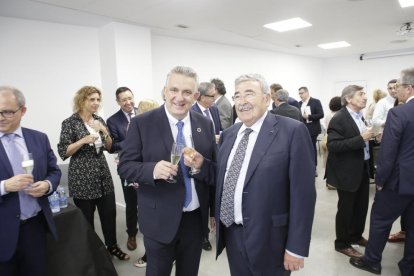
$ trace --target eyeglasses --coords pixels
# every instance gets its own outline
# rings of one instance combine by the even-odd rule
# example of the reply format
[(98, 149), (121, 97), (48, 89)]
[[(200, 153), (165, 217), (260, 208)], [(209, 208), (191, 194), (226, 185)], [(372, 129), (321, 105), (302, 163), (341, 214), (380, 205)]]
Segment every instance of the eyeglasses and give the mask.
[(13, 111), (12, 110), (8, 110), (0, 111), (0, 114), (5, 118), (12, 118), (15, 114), (16, 113), (24, 106), (20, 106), (17, 110)]
[(233, 95), (233, 100), (234, 102), (238, 102), (242, 100), (244, 98), (246, 100), (250, 100), (255, 99), (253, 98), (257, 95), (256, 94), (255, 92), (248, 92), (244, 94), (245, 95), (238, 94), (234, 96)]

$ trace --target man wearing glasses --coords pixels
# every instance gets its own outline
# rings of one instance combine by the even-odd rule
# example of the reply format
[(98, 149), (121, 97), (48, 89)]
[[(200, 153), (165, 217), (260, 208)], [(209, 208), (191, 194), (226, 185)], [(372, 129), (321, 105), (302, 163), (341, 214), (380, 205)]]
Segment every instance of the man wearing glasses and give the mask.
[(365, 270), (375, 274), (381, 274), (381, 265), (382, 253), (386, 244), (393, 222), (403, 213), (407, 214), (406, 229), (406, 240), (404, 254), (403, 258), (398, 264), (402, 276), (414, 276), (414, 184), (413, 180), (414, 176), (414, 83), (414, 68), (409, 68), (401, 72), (399, 81), (396, 84), (397, 96), (399, 101), (405, 103), (390, 110), (386, 121), (377, 165), (377, 173), (375, 179), (377, 190), (371, 212), (369, 239), (366, 247), (364, 256), (361, 259), (357, 258), (351, 258), (350, 263), (357, 268)]
[[(48, 201), (47, 196), (56, 189), (60, 181), (61, 173), (56, 163), (56, 158), (50, 146), (47, 136), (41, 132), (21, 127), (20, 122), (26, 111), (24, 95), (17, 89), (10, 87), (0, 87), (0, 221), (0, 275), (4, 276), (19, 275), (25, 275), (42, 276), (47, 274), (46, 267), (46, 232), (48, 228), (56, 239), (56, 231)], [(34, 164), (32, 173), (26, 172), (22, 167), (23, 155), (32, 153)]]

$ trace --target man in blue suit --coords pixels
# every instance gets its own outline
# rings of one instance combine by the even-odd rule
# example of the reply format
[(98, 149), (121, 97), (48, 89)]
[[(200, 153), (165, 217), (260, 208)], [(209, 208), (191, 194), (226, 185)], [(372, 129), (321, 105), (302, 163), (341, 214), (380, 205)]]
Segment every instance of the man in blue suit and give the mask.
[[(116, 100), (120, 108), (120, 110), (107, 119), (107, 123), (113, 142), (111, 151), (119, 154), (122, 149), (130, 121), (136, 114), (136, 110), (134, 100), (134, 96), (131, 90), (126, 87), (119, 87), (116, 91)], [(128, 238), (127, 243), (127, 248), (130, 250), (135, 250), (137, 246), (136, 241), (136, 236), (138, 231), (137, 224), (137, 197), (135, 188), (127, 184), (124, 179), (121, 178), (121, 182), (126, 206), (126, 222)]]
[(351, 258), (350, 263), (357, 268), (365, 270), (375, 274), (381, 274), (381, 265), (382, 253), (386, 244), (393, 222), (403, 213), (407, 214), (406, 237), (404, 255), (399, 264), (400, 271), (402, 276), (410, 276), (414, 275), (414, 185), (413, 181), (414, 177), (414, 105), (414, 68), (410, 68), (402, 71), (397, 86), (397, 96), (400, 102), (406, 103), (390, 109), (386, 121), (377, 164), (377, 169), (375, 178), (377, 187), (377, 191), (371, 212), (369, 239), (364, 255), (361, 259), (357, 258)]
[(303, 123), (266, 112), (270, 102), (269, 87), (261, 75), (243, 75), (236, 79), (234, 99), (238, 117), (241, 121), (223, 132), (220, 142), (217, 166), (216, 207), (217, 257), (226, 246), (231, 274), (235, 276), (246, 276), (261, 275), (268, 276), (289, 275), (291, 270), (298, 270), (304, 267), (304, 256), (308, 257), (316, 196), (314, 174), (313, 148), (306, 128)]
[[(212, 121), (214, 127), (216, 138), (216, 142), (218, 143), (220, 131), (222, 130), (218, 108), (214, 105), (214, 101), (215, 87), (213, 83), (207, 82), (201, 82), (198, 87), (199, 96), (196, 102), (191, 109), (203, 115), (207, 118)], [(215, 228), (215, 222), (214, 218), (215, 210), (215, 205), (214, 201), (215, 197), (215, 187), (209, 187), (210, 205), (210, 221), (213, 232)], [(203, 245), (203, 249), (209, 251), (212, 249), (211, 243), (209, 241), (208, 235), (204, 238)]]
[[(0, 87), (0, 211), (0, 275), (5, 276), (17, 275), (22, 276), (43, 276), (47, 274), (46, 263), (46, 234), (47, 228), (56, 239), (56, 231), (48, 201), (47, 196), (55, 190), (60, 181), (61, 173), (56, 163), (56, 158), (50, 146), (47, 136), (41, 132), (21, 127), (20, 122), (26, 111), (24, 95), (17, 89), (10, 87)], [(34, 164), (33, 170), (31, 174), (24, 171), (22, 167), (22, 155), (32, 153)]]
[[(140, 229), (143, 234), (147, 257), (146, 276), (159, 276), (170, 275), (174, 259), (176, 262), (176, 275), (197, 275), (199, 266), (203, 239), (207, 234), (207, 230), (209, 198), (209, 186), (215, 184), (215, 175), (216, 147), (213, 126), (211, 122), (202, 115), (191, 110), (197, 91), (197, 75), (192, 68), (177, 66), (171, 70), (168, 75), (164, 90), (165, 104), (159, 108), (147, 112), (132, 119), (121, 154), (118, 172), (122, 178), (141, 183), (138, 190), (139, 221)], [(191, 144), (191, 136), (194, 142), (195, 151), (190, 154), (176, 166), (170, 162), (173, 142), (181, 143), (185, 142), (188, 148)], [(189, 176), (189, 166), (201, 170), (196, 174)], [(170, 176), (174, 176), (175, 183), (170, 182)]]

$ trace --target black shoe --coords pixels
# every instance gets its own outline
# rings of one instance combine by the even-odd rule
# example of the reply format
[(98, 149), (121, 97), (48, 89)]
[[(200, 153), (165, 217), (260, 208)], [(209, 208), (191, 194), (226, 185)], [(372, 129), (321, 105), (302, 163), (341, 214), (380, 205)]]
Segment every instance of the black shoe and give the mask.
[(211, 243), (210, 243), (208, 239), (204, 239), (204, 241), (202, 247), (204, 250), (209, 251), (212, 249)]
[(377, 267), (369, 265), (368, 263), (361, 258), (356, 258), (352, 257), (349, 262), (350, 262), (351, 265), (359, 269), (364, 270), (370, 272), (374, 274), (381, 275), (381, 266)]

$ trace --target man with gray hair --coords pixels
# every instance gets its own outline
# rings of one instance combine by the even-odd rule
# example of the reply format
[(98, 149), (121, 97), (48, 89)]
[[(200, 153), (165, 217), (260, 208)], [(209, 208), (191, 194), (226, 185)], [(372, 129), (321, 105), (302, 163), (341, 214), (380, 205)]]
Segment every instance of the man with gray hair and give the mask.
[(314, 175), (313, 146), (307, 130), (304, 124), (287, 118), (270, 114), (267, 110), (270, 100), (269, 88), (262, 75), (241, 75), (235, 82), (234, 100), (238, 117), (240, 122), (223, 131), (220, 141), (217, 168), (216, 202), (217, 256), (226, 248), (231, 275), (238, 276), (267, 275), (281, 276), (304, 267), (304, 257), (308, 256), (316, 195)]
[(271, 113), (287, 117), (303, 122), (302, 116), (298, 108), (288, 104), (287, 102), (289, 98), (289, 94), (287, 90), (283, 89), (280, 89), (274, 93), (273, 92), (273, 96), (274, 102), (276, 106), (271, 112)]
[[(176, 275), (197, 275), (199, 267), (203, 238), (207, 235), (209, 186), (215, 186), (215, 176), (216, 146), (212, 123), (201, 115), (191, 110), (197, 92), (198, 78), (196, 72), (189, 67), (177, 66), (169, 72), (164, 89), (165, 104), (161, 107), (132, 118), (130, 124), (121, 154), (118, 169), (120, 177), (141, 184), (137, 190), (138, 200), (138, 217), (140, 229), (144, 236), (144, 241), (147, 257), (146, 275), (157, 276), (170, 275), (174, 260), (176, 264)], [(188, 145), (182, 150), (174, 151), (174, 144), (181, 146)], [(198, 174), (189, 174), (190, 167), (195, 170), (199, 170)], [(191, 147), (194, 140), (194, 148)]]
[(343, 89), (341, 97), (343, 108), (337, 112), (331, 120), (327, 131), (328, 135), (327, 145), (329, 152), (326, 167), (326, 173), (327, 183), (337, 188), (338, 198), (338, 208), (336, 216), (336, 231), (335, 250), (350, 257), (360, 257), (363, 255), (352, 247), (353, 243), (364, 247), (368, 242), (362, 235), (364, 231), (369, 199), (369, 157), (368, 143), (369, 139), (373, 137), (372, 132), (366, 128), (361, 110), (365, 108), (367, 100), (363, 87), (355, 85), (349, 85)]

